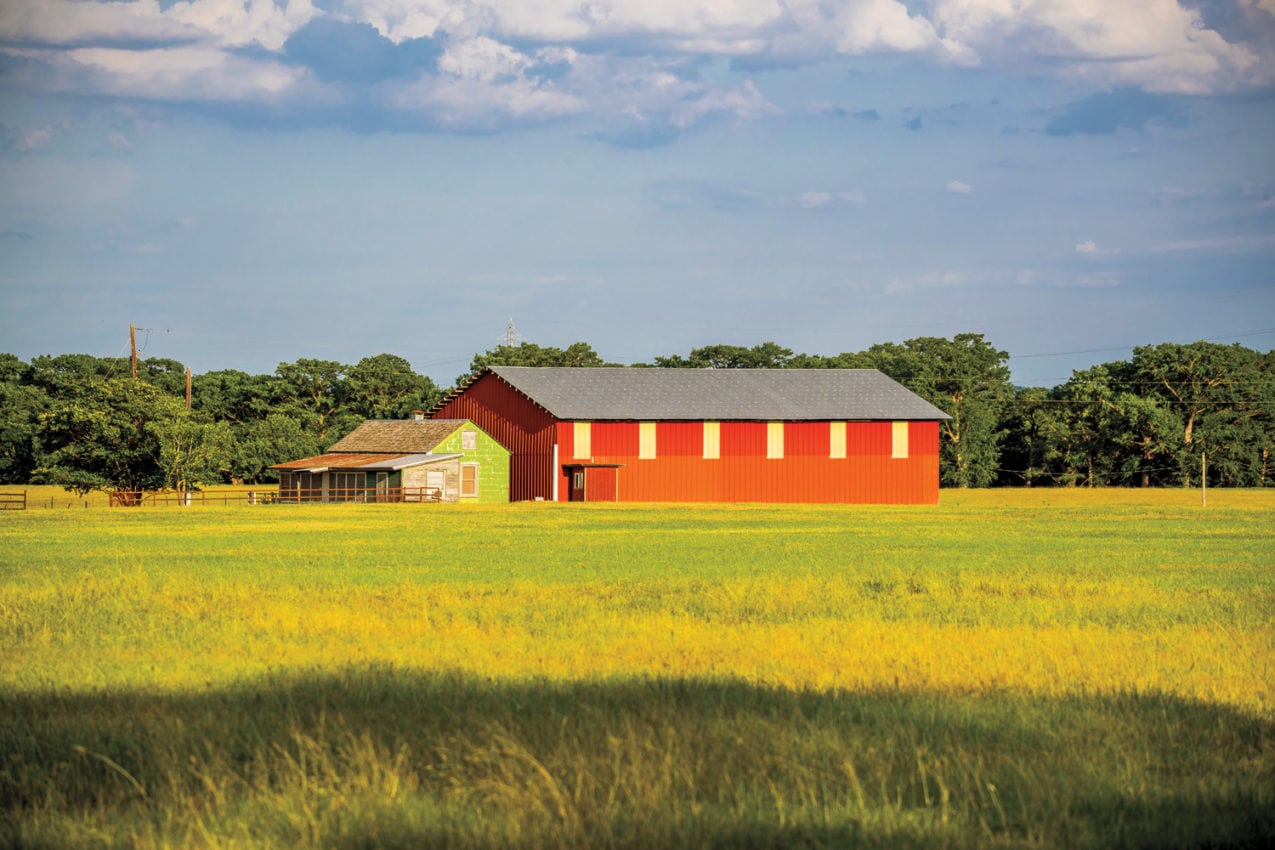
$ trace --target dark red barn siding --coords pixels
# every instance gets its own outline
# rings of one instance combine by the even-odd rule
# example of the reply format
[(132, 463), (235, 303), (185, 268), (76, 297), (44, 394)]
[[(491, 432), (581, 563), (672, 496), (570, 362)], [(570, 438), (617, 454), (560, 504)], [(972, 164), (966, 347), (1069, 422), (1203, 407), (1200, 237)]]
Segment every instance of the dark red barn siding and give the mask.
[(487, 374), (431, 413), (434, 419), (466, 418), (475, 423), (498, 442), (510, 450), (510, 501), (553, 498), (553, 476), (554, 418), (525, 396), (494, 375)]

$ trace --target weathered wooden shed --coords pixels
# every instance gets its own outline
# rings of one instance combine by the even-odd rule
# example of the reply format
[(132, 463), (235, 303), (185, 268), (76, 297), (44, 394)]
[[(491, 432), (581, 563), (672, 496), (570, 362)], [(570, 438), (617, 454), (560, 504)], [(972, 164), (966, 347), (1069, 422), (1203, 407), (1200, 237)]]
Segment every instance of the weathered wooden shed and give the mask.
[(938, 423), (949, 416), (877, 370), (704, 370), (641, 368), (549, 368), (492, 366), (452, 392), (430, 413), (437, 417), (470, 419), (489, 433), (511, 452), (510, 491), (511, 499), (729, 502), (936, 503), (938, 499)]
[(471, 421), (460, 419), (421, 419), (407, 420), (369, 420), (320, 455), (271, 466), (280, 472), (280, 500), (301, 502), (378, 501), (508, 502), (509, 498), (509, 451)]

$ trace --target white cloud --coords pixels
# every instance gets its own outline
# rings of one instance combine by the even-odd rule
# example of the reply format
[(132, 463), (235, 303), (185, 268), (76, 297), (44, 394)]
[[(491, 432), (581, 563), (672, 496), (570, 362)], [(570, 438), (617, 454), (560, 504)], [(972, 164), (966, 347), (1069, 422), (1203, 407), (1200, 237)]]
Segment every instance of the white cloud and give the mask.
[(862, 205), (867, 199), (861, 191), (841, 192), (817, 191), (807, 191), (798, 196), (797, 205), (803, 209), (821, 209), (838, 206), (853, 205)]
[(47, 147), (52, 141), (54, 134), (53, 127), (46, 126), (21, 132), (14, 142), (14, 148), (21, 152), (30, 152)]
[(1075, 245), (1075, 253), (1083, 255), (1095, 255), (1099, 253), (1099, 250), (1095, 242), (1091, 240), (1088, 240)]
[[(406, 109), (427, 109), (442, 125), (461, 128), (483, 128), (503, 120), (540, 121), (584, 111), (588, 105), (581, 97), (558, 89), (553, 83), (538, 79), (528, 73), (540, 64), (535, 58), (488, 38), (481, 37), (453, 44), (439, 60), (439, 76), (424, 75), (416, 82), (398, 90), (391, 99), (395, 106)], [(550, 56), (554, 60), (565, 58), (556, 53)]]
[(22, 51), (20, 56), (44, 58), (53, 74), (45, 83), (56, 90), (167, 100), (232, 100), (271, 101), (293, 91), (309, 76), (304, 69), (249, 58), (206, 47), (182, 47), (139, 51), (111, 48), (82, 48), (65, 51)]
[(290, 35), (318, 14), (311, 0), (194, 0), (194, 2), (173, 4), (165, 13), (182, 22), (210, 34), (224, 45), (239, 46), (256, 43), (270, 50), (280, 50)]
[(973, 185), (960, 181), (954, 180), (947, 183), (945, 187), (946, 191), (953, 194), (957, 194), (968, 195), (973, 193), (974, 189)]
[(974, 49), (983, 60), (1021, 66), (1035, 70), (1061, 69), (1064, 74), (1105, 85), (1136, 85), (1153, 92), (1204, 93), (1275, 80), (1275, 56), (1258, 56), (1246, 45), (1228, 43), (1218, 32), (1205, 28), (1198, 13), (1175, 0), (1142, 0), (1136, 3), (1114, 3), (1107, 0), (933, 0), (932, 22), (945, 37)]
[(1090, 274), (1081, 275), (1064, 282), (1062, 286), (1070, 286), (1078, 288), (1114, 288), (1120, 285), (1120, 278), (1112, 272), (1102, 272)]
[(745, 81), (741, 87), (729, 90), (706, 88), (701, 91), (698, 96), (673, 103), (671, 110), (671, 123), (677, 128), (684, 129), (696, 124), (705, 117), (711, 115), (729, 115), (741, 120), (752, 119), (777, 112), (751, 81)]
[(0, 39), (19, 42), (33, 42), (49, 45), (80, 45), (110, 41), (163, 42), (197, 40), (228, 46), (240, 46), (256, 43), (270, 50), (280, 49), (289, 35), (317, 14), (311, 0), (189, 0), (162, 8), (157, 0), (137, 0), (129, 3), (74, 0), (13, 0), (0, 7)]
[(426, 78), (412, 86), (406, 87), (393, 99), (394, 104), (405, 109), (427, 109), (443, 126), (468, 129), (486, 129), (508, 120), (537, 122), (583, 111), (587, 106), (580, 98), (522, 79), (501, 83), (462, 78)]
[(1225, 236), (1191, 240), (1182, 240), (1161, 244), (1151, 249), (1151, 253), (1212, 252), (1223, 252), (1230, 253), (1266, 250), (1275, 247), (1275, 234), (1256, 234), (1241, 236)]
[[(314, 0), (203, 0), (112, 2), (92, 0), (0, 0), (0, 53), (47, 63), (51, 82), (33, 71), (28, 82), (80, 93), (178, 100), (184, 87), (193, 87), (193, 100), (279, 100), (315, 93), (316, 85), (296, 66), (270, 60), (296, 31), (317, 18), (370, 25), (394, 43), (430, 36), (444, 49), (437, 74), (399, 88), (381, 103), (410, 109), (439, 108), (442, 123), (491, 127), (508, 118), (590, 113), (605, 121), (684, 129), (715, 115), (751, 120), (778, 112), (753, 81), (733, 86), (717, 85), (701, 63), (705, 57), (755, 57), (817, 62), (834, 54), (907, 53), (955, 64), (987, 64), (1027, 73), (1061, 74), (1100, 87), (1135, 85), (1154, 92), (1207, 93), (1275, 83), (1275, 0), (1239, 0), (1245, 22), (1270, 22), (1231, 42), (1180, 0), (1113, 3), (1108, 0), (849, 0), (534, 0), (345, 0), (335, 5)], [(509, 46), (529, 43), (544, 45), (534, 52)], [(950, 182), (947, 191), (966, 193), (960, 180)], [(548, 74), (543, 68), (553, 62), (567, 67)]]
[(199, 33), (173, 16), (162, 15), (157, 0), (140, 0), (134, 3), (116, 3), (80, 2), (76, 0), (14, 0), (0, 5), (0, 39), (11, 42), (33, 42), (45, 44), (74, 44), (98, 40), (129, 39), (144, 41), (190, 38)]
[(533, 64), (531, 58), (507, 46), (486, 37), (480, 37), (460, 42), (450, 47), (439, 60), (438, 67), (443, 73), (466, 79), (492, 83), (499, 77), (518, 77)]
[(972, 63), (976, 58), (965, 44), (940, 37), (931, 21), (921, 16), (913, 16), (905, 5), (897, 0), (861, 0), (840, 5), (831, 23), (835, 37), (835, 46), (838, 51), (851, 54), (874, 52), (910, 52), (931, 51), (946, 55), (949, 59), (964, 64)]

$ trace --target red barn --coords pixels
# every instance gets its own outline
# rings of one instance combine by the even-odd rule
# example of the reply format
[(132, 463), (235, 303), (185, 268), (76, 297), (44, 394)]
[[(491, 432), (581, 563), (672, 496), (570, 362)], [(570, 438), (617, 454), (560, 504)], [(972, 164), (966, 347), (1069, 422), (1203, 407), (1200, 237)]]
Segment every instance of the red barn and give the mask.
[(640, 368), (547, 368), (496, 366), (487, 369), (451, 393), (430, 413), (434, 418), (469, 419), (511, 451), (510, 494), (512, 500), (877, 503), (935, 504), (938, 499), (938, 423), (949, 416), (877, 370), (732, 370)]

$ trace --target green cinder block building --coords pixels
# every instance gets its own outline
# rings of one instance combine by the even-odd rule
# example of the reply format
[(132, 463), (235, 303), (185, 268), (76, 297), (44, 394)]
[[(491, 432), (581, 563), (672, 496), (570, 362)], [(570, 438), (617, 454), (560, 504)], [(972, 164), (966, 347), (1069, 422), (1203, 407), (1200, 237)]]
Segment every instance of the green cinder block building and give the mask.
[(280, 473), (279, 501), (290, 502), (414, 502), (509, 502), (509, 451), (468, 419), (414, 420), (369, 420), (332, 446), (326, 454), (273, 465)]

